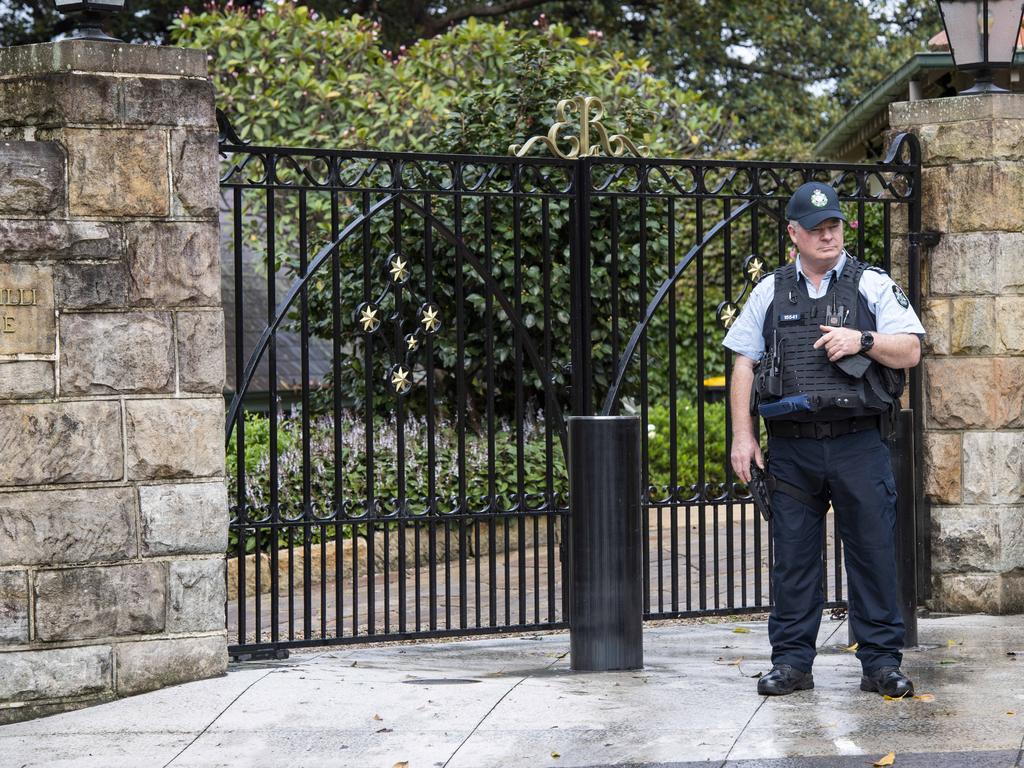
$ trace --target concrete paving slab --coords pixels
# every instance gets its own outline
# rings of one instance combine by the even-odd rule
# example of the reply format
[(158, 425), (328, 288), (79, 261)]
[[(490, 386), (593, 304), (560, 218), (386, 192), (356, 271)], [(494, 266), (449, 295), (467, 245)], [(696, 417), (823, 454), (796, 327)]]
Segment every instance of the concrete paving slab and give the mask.
[[(894, 768), (1015, 768), (1018, 764), (1018, 750), (1005, 751), (981, 751), (945, 753), (900, 753)], [(849, 757), (819, 756), (758, 759), (750, 760), (728, 760), (723, 763), (713, 762), (714, 768), (866, 768), (882, 755), (868, 759), (864, 756)], [(635, 763), (611, 766), (587, 766), (582, 768), (708, 768), (708, 761), (678, 763)]]
[(0, 727), (0, 766), (71, 768), (137, 768), (141, 765), (164, 765), (189, 744), (250, 686), (268, 672), (260, 669), (241, 669), (226, 677), (186, 684), (63, 714)]
[(410, 768), (684, 768), (710, 764), (720, 768), (849, 768), (866, 765), (893, 749), (899, 757), (895, 768), (1009, 768), (1019, 761), (1024, 723), (1024, 618), (970, 616), (921, 619), (921, 648), (907, 650), (904, 666), (931, 701), (890, 701), (859, 691), (859, 664), (847, 646), (845, 622), (822, 620), (814, 690), (779, 698), (757, 696), (755, 675), (771, 668), (766, 622), (656, 623), (645, 627), (645, 669), (629, 672), (583, 673), (570, 670), (568, 633), (548, 633), (464, 641), (349, 647), (296, 654), (286, 660), (233, 665), (225, 678), (186, 685), (36, 721), (0, 727), (0, 766), (156, 766), (210, 768), (214, 766), (388, 768), (406, 760)]
[(738, 759), (805, 755), (884, 754), (893, 750), (900, 752), (936, 752), (961, 750), (968, 745), (989, 749), (1019, 749), (1024, 735), (1024, 668), (1007, 653), (1021, 640), (1021, 617), (962, 617), (934, 618), (920, 623), (921, 646), (906, 651), (903, 668), (915, 681), (916, 693), (932, 698), (888, 702), (878, 695), (859, 692), (860, 669), (839, 654), (820, 653), (814, 668), (816, 689), (784, 697), (766, 699), (729, 756)]

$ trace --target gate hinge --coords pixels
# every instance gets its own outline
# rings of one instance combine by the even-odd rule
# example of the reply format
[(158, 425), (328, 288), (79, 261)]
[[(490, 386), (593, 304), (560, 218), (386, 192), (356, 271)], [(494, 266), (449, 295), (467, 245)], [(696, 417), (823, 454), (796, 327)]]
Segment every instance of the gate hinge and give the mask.
[(926, 231), (924, 232), (910, 233), (908, 239), (911, 244), (928, 247), (933, 247), (937, 245), (941, 238), (941, 233), (932, 231)]

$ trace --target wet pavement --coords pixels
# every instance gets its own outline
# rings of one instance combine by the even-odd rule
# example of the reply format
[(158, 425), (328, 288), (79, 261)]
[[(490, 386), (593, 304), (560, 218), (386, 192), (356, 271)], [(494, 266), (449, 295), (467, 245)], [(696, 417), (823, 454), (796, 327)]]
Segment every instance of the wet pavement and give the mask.
[(857, 659), (845, 648), (846, 622), (823, 619), (813, 690), (771, 699), (755, 694), (756, 674), (770, 669), (766, 622), (666, 623), (645, 626), (645, 668), (638, 671), (581, 674), (570, 670), (567, 633), (528, 634), (479, 640), (352, 647), (293, 655), (289, 660), (232, 665), (228, 675), (34, 721), (0, 727), (0, 766), (102, 767), (329, 766), (352, 768), (532, 768), (561, 765), (576, 768), (687, 768), (710, 765), (732, 768), (849, 768), (868, 765), (894, 751), (896, 768), (1008, 768), (1020, 766), (1024, 719), (1024, 617), (976, 616), (923, 617), (919, 624), (922, 646), (906, 651), (904, 669), (915, 678), (919, 699), (894, 701), (860, 691)]

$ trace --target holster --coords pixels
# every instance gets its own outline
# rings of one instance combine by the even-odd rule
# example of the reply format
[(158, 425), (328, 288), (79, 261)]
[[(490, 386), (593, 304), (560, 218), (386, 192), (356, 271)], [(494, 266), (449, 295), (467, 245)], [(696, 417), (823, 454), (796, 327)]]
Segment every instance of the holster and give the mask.
[(753, 503), (758, 511), (766, 521), (771, 519), (773, 515), (772, 504), (772, 497), (775, 492), (782, 493), (810, 507), (820, 514), (826, 513), (829, 503), (826, 499), (812, 495), (797, 486), (777, 478), (770, 474), (770, 467), (766, 453), (765, 458), (765, 471), (756, 465), (756, 461), (752, 460), (750, 465), (751, 479), (749, 486)]

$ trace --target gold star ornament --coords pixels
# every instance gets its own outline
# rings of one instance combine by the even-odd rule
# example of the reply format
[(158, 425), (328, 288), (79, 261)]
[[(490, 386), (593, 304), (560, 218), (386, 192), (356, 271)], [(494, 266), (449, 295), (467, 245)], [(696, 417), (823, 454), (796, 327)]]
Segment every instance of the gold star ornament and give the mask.
[(754, 257), (748, 262), (747, 271), (750, 279), (754, 284), (760, 281), (764, 275), (765, 271), (765, 265), (763, 260), (758, 257)]
[(371, 305), (367, 305), (361, 308), (359, 322), (361, 323), (363, 331), (369, 333), (375, 331), (381, 321), (377, 317), (379, 309)]
[(429, 306), (424, 309), (422, 316), (421, 321), (427, 333), (436, 331), (440, 326), (439, 313), (436, 307)]
[(729, 329), (735, 320), (738, 314), (738, 310), (735, 304), (727, 303), (719, 310), (719, 320), (724, 328)]
[(403, 260), (400, 256), (396, 256), (392, 262), (391, 261), (390, 271), (393, 282), (400, 283), (405, 280), (409, 273), (407, 267), (408, 262)]
[(418, 348), (419, 344), (418, 340), (415, 336), (410, 334), (406, 338), (407, 347), (408, 351), (414, 351)]
[(401, 365), (392, 370), (391, 383), (394, 387), (397, 394), (403, 394), (411, 388), (411, 382), (409, 379), (409, 372), (405, 370)]

